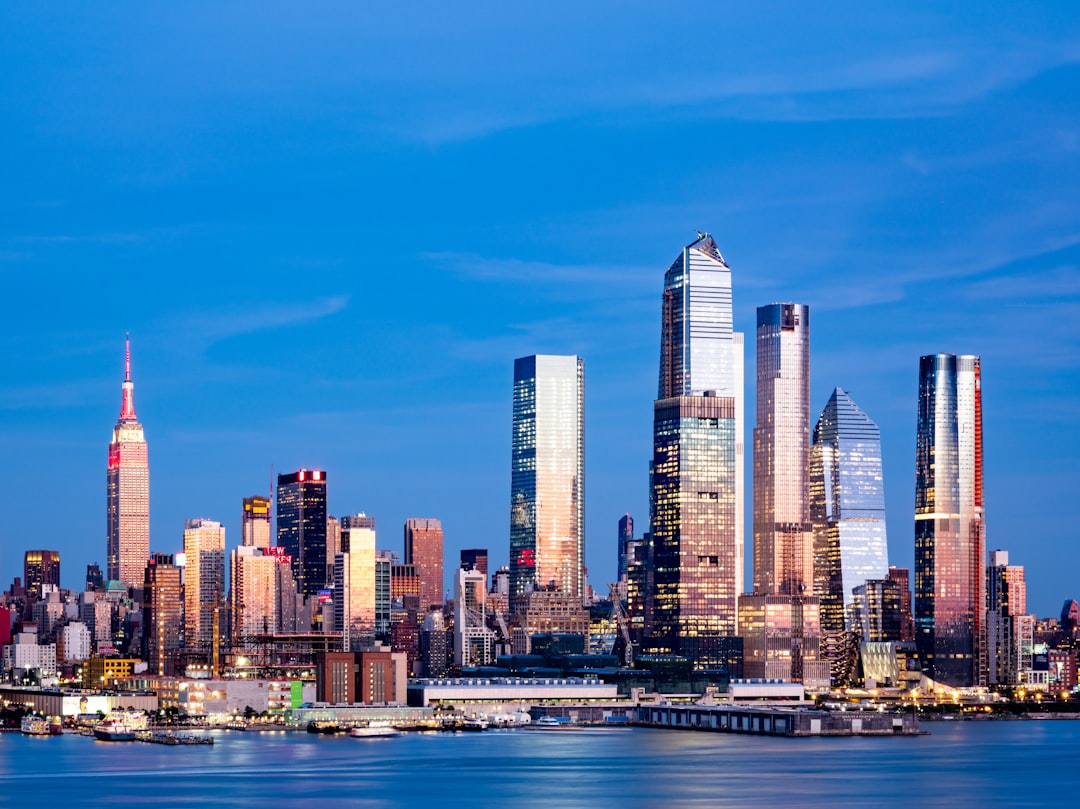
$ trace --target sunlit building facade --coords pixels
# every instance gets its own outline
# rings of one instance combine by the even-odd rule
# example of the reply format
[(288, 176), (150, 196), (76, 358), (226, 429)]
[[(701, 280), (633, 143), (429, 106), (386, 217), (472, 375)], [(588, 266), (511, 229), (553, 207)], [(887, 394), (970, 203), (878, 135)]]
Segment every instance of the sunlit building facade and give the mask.
[(990, 553), (990, 562), (987, 568), (987, 637), (988, 685), (1018, 685), (1021, 681), (1020, 676), (1025, 667), (1024, 658), (1026, 652), (1029, 659), (1031, 651), (1022, 649), (1023, 632), (1019, 629), (1026, 616), (1026, 584), (1023, 566), (1009, 565), (1008, 551), (996, 550)]
[[(839, 386), (834, 390), (813, 431), (809, 473), (809, 508), (814, 534), (814, 592), (820, 599), (822, 632), (829, 633), (859, 629), (852, 620), (853, 590), (867, 581), (884, 579), (888, 573), (888, 562), (880, 433), (876, 425)], [(878, 640), (900, 640), (889, 637)]]
[(277, 544), (290, 557), (298, 592), (305, 597), (314, 596), (327, 585), (327, 476), (324, 471), (301, 469), (294, 473), (278, 475), (276, 512), (277, 522)]
[(782, 595), (744, 595), (739, 598), (739, 632), (743, 639), (743, 675), (748, 678), (769, 678), (803, 683), (809, 689), (825, 689), (830, 685), (829, 663), (822, 658), (819, 602), (817, 598)]
[(415, 565), (420, 581), (421, 605), (425, 608), (442, 606), (444, 602), (444, 570), (443, 531), (440, 520), (428, 518), (408, 518), (404, 527), (404, 563)]
[(233, 549), (230, 555), (230, 577), (234, 644), (241, 646), (250, 643), (255, 636), (273, 634), (279, 632), (279, 588), (278, 575), (279, 559), (260, 547), (246, 544)]
[(334, 629), (342, 634), (343, 650), (355, 649), (374, 641), (376, 626), (376, 562), (375, 531), (371, 529), (354, 529), (350, 535), (350, 550), (339, 554), (335, 557), (334, 578)]
[(813, 535), (808, 504), (808, 457), (810, 446), (809, 407), (810, 357), (810, 319), (808, 306), (789, 303), (774, 303), (757, 309), (756, 385), (756, 420), (753, 457), (754, 593), (811, 596), (814, 590), (813, 561)]
[(197, 652), (209, 652), (214, 644), (213, 619), (215, 609), (221, 611), (225, 604), (225, 529), (220, 523), (205, 519), (193, 519), (186, 522), (184, 533), (184, 553), (186, 561), (184, 575), (185, 649)]
[(122, 387), (122, 406), (119, 419), (114, 427), (108, 454), (107, 483), (107, 579), (122, 581), (130, 587), (139, 587), (143, 584), (144, 572), (149, 555), (150, 542), (149, 513), (149, 472), (147, 446), (143, 428), (136, 415), (133, 399), (133, 383), (131, 377), (130, 342), (125, 343), (125, 377)]
[(510, 529), (510, 597), (515, 606), (529, 591), (544, 588), (580, 599), (584, 598), (584, 362), (578, 356), (536, 355), (515, 359), (514, 372)]
[(742, 594), (744, 588), (744, 540), (745, 534), (744, 485), (744, 334), (734, 331), (731, 270), (711, 235), (699, 233), (699, 238), (685, 247), (666, 272), (662, 304), (661, 342), (658, 399), (686, 396), (708, 396), (731, 400), (735, 460), (734, 477), (735, 591)]
[(978, 356), (939, 354), (921, 357), (920, 364), (916, 454), (915, 529), (915, 623), (917, 648), (927, 677), (952, 687), (985, 685), (985, 548), (983, 510), (981, 368)]
[(181, 644), (183, 633), (183, 593), (180, 568), (175, 564), (173, 555), (155, 553), (148, 561), (144, 573), (144, 596), (142, 618), (143, 645), (142, 656), (147, 663), (150, 674), (162, 676), (176, 675), (179, 669)]

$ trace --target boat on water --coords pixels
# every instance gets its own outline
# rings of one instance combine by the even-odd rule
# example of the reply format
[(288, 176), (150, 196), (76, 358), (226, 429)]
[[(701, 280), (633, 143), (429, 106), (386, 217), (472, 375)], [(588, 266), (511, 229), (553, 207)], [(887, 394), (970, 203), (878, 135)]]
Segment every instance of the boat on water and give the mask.
[(487, 720), (483, 718), (467, 718), (462, 723), (460, 727), (461, 730), (475, 732), (484, 731), (489, 728), (489, 724)]
[(117, 720), (108, 720), (108, 719), (94, 726), (93, 733), (96, 739), (104, 741), (135, 741), (135, 730), (122, 722)]
[(389, 725), (373, 726), (355, 726), (350, 729), (349, 735), (354, 738), (380, 738), (393, 737), (401, 735), (401, 731)]
[(63, 723), (59, 719), (55, 719), (49, 722), (49, 735), (63, 735)]
[(581, 727), (570, 724), (569, 720), (545, 716), (530, 724), (524, 725), (522, 729), (526, 730), (541, 731), (581, 731)]
[(47, 720), (41, 717), (31, 715), (27, 715), (22, 718), (20, 726), (21, 733), (26, 735), (43, 736), (50, 735), (49, 724)]

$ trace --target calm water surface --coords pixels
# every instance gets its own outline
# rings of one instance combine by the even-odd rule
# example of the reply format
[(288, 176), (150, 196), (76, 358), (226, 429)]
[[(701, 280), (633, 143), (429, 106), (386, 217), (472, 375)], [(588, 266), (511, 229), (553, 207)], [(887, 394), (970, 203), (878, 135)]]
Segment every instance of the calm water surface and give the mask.
[(531, 807), (716, 807), (785, 806), (798, 802), (799, 808), (888, 805), (954, 807), (1080, 806), (1080, 775), (1074, 761), (1080, 745), (1080, 721), (926, 722), (932, 735), (914, 738), (786, 739), (647, 729), (608, 729), (578, 733), (502, 731), (455, 734), (410, 734), (388, 739), (358, 739), (291, 733), (218, 732), (215, 746), (173, 747), (135, 743), (106, 743), (73, 734), (51, 739), (0, 733), (0, 806), (207, 806), (296, 807), (313, 805), (477, 807), (527, 805)]

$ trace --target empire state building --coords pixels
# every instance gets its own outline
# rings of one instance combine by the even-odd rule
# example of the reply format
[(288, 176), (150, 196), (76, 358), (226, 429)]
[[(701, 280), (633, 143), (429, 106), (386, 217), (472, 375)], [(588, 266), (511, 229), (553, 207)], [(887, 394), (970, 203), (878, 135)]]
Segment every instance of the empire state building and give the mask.
[(141, 587), (149, 554), (149, 473), (147, 447), (142, 426), (137, 419), (133, 399), (133, 383), (131, 379), (130, 341), (125, 342), (125, 379), (122, 386), (122, 407), (118, 422), (114, 426), (108, 456), (107, 485), (107, 573), (109, 580), (120, 580), (130, 587)]

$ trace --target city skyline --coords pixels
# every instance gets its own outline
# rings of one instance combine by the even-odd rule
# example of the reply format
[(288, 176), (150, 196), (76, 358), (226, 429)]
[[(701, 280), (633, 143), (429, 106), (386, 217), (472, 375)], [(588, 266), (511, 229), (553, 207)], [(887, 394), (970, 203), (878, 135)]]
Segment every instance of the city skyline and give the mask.
[[(450, 558), (460, 547), (488, 547), (493, 568), (505, 563), (510, 359), (534, 353), (577, 354), (588, 362), (586, 565), (598, 591), (615, 578), (615, 520), (627, 512), (645, 529), (648, 497), (641, 466), (649, 451), (656, 380), (657, 272), (698, 229), (711, 231), (737, 275), (733, 328), (752, 334), (755, 307), (773, 300), (802, 300), (814, 310), (812, 410), (840, 384), (880, 425), (891, 564), (913, 568), (912, 518), (918, 357), (941, 351), (980, 354), (987, 381), (984, 406), (987, 543), (1025, 567), (1031, 611), (1050, 616), (1077, 594), (1066, 505), (1077, 478), (1068, 449), (1079, 439), (1080, 351), (1071, 325), (1080, 290), (1075, 89), (1080, 73), (1080, 22), (1051, 5), (1006, 15), (862, 8), (843, 18), (792, 7), (783, 26), (754, 10), (603, 8), (577, 10), (573, 26), (532, 9), (457, 22), (447, 9), (406, 21), (389, 12), (321, 19), (282, 11), (259, 22), (258, 37), (198, 9), (76, 15), (0, 10), (11, 40), (0, 59), (7, 75), (19, 76), (0, 128), (11, 166), (0, 238), (0, 270), (9, 304), (0, 360), (0, 458), (14, 473), (11, 494), (20, 505), (0, 531), (0, 579), (11, 582), (28, 547), (60, 550), (65, 586), (76, 584), (89, 561), (106, 568), (101, 466), (120, 379), (119, 340), (130, 330), (151, 459), (151, 551), (179, 552), (185, 520), (200, 515), (223, 522), (232, 543), (240, 537), (238, 498), (271, 490), (271, 473), (318, 467), (331, 474), (329, 513), (369, 512), (385, 527), (383, 546), (400, 552), (394, 530), (415, 513), (440, 517)], [(672, 60), (657, 44), (691, 29), (723, 31), (726, 45)], [(420, 45), (407, 68), (386, 57), (403, 29)], [(750, 363), (744, 404), (755, 407)], [(61, 502), (63, 520), (41, 520)]]

